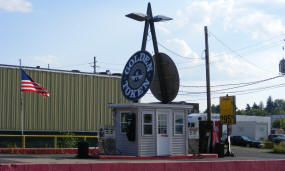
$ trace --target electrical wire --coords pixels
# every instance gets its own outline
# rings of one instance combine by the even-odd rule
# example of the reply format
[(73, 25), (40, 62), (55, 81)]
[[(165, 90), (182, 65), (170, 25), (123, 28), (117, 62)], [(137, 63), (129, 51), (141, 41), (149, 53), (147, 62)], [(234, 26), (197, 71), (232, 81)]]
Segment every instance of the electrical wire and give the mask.
[(171, 50), (165, 46), (158, 42), (157, 42), (159, 46), (160, 46), (173, 54), (181, 58), (185, 59), (198, 60), (203, 60), (198, 58), (193, 58), (184, 56), (177, 53), (172, 50)]
[[(235, 93), (252, 91), (261, 89), (265, 89), (272, 88), (280, 86), (285, 86), (285, 83), (283, 83), (281, 84), (268, 86), (266, 87), (261, 87), (253, 89), (240, 90), (229, 92), (215, 91), (211, 91), (211, 93), (216, 94), (231, 94)], [(204, 94), (207, 92), (192, 92), (182, 91), (185, 93), (180, 95), (198, 94)], [(225, 88), (224, 90), (226, 90)]]
[(268, 71), (260, 67), (248, 60), (242, 56), (237, 52), (232, 49), (226, 44), (218, 38), (211, 32), (209, 32), (212, 37), (216, 40), (222, 45), (228, 49), (230, 51), (235, 54), (242, 59), (253, 66), (260, 70), (264, 72), (273, 73), (270, 71)]
[[(263, 88), (264, 89), (254, 89), (256, 90), (241, 93), (235, 94), (236, 96), (239, 95), (244, 95), (251, 94), (267, 90)], [(268, 88), (275, 89), (285, 87), (285, 84), (279, 84), (281, 85), (276, 85)], [(201, 98), (197, 99), (185, 100), (188, 101), (195, 101), (206, 100), (206, 98)], [(211, 99), (221, 98), (219, 97), (221, 96), (214, 96), (216, 97), (211, 97)]]
[[(266, 44), (269, 42), (272, 42), (269, 40), (273, 40), (280, 37), (280, 36), (285, 35), (285, 33), (283, 33), (278, 35), (277, 35), (270, 38), (266, 40), (258, 42), (259, 43), (255, 43), (251, 45), (248, 45), (248, 46), (237, 49), (234, 51), (241, 51), (245, 49), (251, 48), (257, 46), (259, 46), (259, 44), (263, 44), (261, 45)], [(284, 41), (284, 39), (281, 40)], [(280, 41), (279, 39), (278, 41)]]
[[(229, 86), (244, 85), (251, 85), (267, 81), (272, 80), (283, 76), (273, 76), (275, 77), (271, 77), (266, 79), (254, 81), (248, 82), (237, 83), (229, 84), (225, 84), (213, 85), (209, 87), (224, 87)], [(207, 86), (194, 86), (180, 85), (180, 87), (195, 88), (203, 88)]]
[[(280, 39), (280, 40), (272, 42), (263, 43), (265, 42), (262, 43), (264, 44), (257, 46), (249, 46), (252, 47), (256, 47), (256, 48), (250, 51), (241, 52), (240, 55), (246, 56), (251, 53), (249, 53), (249, 52), (253, 53), (260, 49), (265, 50), (269, 49), (273, 47), (277, 47), (275, 46), (282, 44), (279, 42), (283, 42), (284, 40), (285, 39)], [(225, 52), (220, 52), (222, 53), (218, 53), (211, 57), (222, 56), (220, 55), (225, 55)], [(244, 51), (244, 50), (249, 48), (245, 47), (243, 48), (236, 49), (233, 51)], [(270, 47), (266, 48), (268, 46)], [(272, 45), (270, 46), (268, 45)]]

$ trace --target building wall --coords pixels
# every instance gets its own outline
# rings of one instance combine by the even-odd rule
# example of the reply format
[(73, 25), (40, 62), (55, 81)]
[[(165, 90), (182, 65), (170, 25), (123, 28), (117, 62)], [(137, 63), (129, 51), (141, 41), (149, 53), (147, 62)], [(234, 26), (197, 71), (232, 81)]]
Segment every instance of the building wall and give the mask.
[[(100, 125), (112, 125), (112, 117), (111, 110), (106, 105), (110, 103), (130, 103), (122, 96), (120, 85), (120, 77), (98, 75), (82, 73), (63, 72), (48, 70), (25, 68), (23, 68), (28, 75), (50, 92), (51, 96), (47, 98), (37, 93), (29, 92), (23, 92), (24, 122), (24, 130), (51, 131), (97, 131)], [(0, 130), (21, 130), (20, 94), (20, 75), (19, 68), (15, 67), (0, 66)]]
[[(136, 123), (138, 123), (138, 119), (137, 110), (133, 109), (121, 109), (115, 111), (115, 129), (116, 133), (115, 137), (116, 143), (116, 149), (119, 154), (126, 155), (138, 156), (138, 136), (136, 133), (136, 140), (132, 142), (133, 141), (129, 141), (126, 135), (127, 134), (121, 133), (120, 126), (120, 113), (123, 112), (135, 113), (136, 115)], [(136, 124), (136, 131), (138, 130), (139, 124)]]
[[(167, 106), (167, 104), (161, 104), (161, 108), (157, 107), (144, 107), (146, 108), (141, 107), (127, 108), (129, 107), (123, 108), (115, 107), (113, 108), (115, 115), (116, 144), (116, 149), (124, 155), (147, 156), (157, 156), (158, 147), (157, 136), (157, 113), (165, 111), (165, 112), (169, 112), (170, 116), (170, 120), (169, 127), (171, 128), (169, 134), (169, 143), (170, 155), (186, 155), (188, 152), (188, 141), (187, 137), (188, 133), (187, 126), (188, 121), (187, 120), (187, 111), (182, 109), (173, 110), (173, 109), (163, 107), (163, 105)], [(137, 113), (136, 128), (136, 141), (134, 142), (128, 141), (127, 136), (120, 132), (120, 113), (122, 112)], [(142, 113), (149, 114), (153, 114), (153, 135), (143, 135), (142, 130)], [(174, 114), (175, 112), (184, 114), (184, 131), (183, 135), (174, 135)], [(179, 108), (179, 104), (178, 107)]]
[[(171, 112), (172, 118), (172, 147), (171, 145), (172, 151), (172, 155), (186, 155), (188, 150), (188, 146), (187, 129), (186, 129), (188, 125), (187, 113), (186, 112), (182, 110), (183, 111), (175, 111), (175, 110)], [(181, 135), (175, 135), (174, 130), (174, 125), (175, 120), (174, 119), (174, 114), (176, 113), (180, 113), (184, 114), (184, 123), (183, 134)]]
[(268, 136), (267, 131), (268, 133), (268, 128), (266, 124), (264, 123), (256, 123), (256, 128), (255, 132), (256, 131), (255, 135), (255, 139), (259, 140), (263, 139), (267, 139)]
[[(139, 155), (142, 156), (156, 156), (157, 154), (157, 131), (156, 124), (157, 122), (156, 117), (156, 113), (154, 109), (142, 110), (141, 108), (139, 111), (138, 120), (138, 124), (139, 146)], [(153, 130), (152, 128), (153, 134), (151, 135), (147, 135), (143, 136), (142, 129), (142, 114), (145, 113), (152, 114), (153, 118)]]
[(255, 139), (256, 126), (256, 122), (250, 121), (242, 121), (238, 122), (234, 125), (232, 125), (232, 131), (231, 136), (247, 136), (253, 139)]

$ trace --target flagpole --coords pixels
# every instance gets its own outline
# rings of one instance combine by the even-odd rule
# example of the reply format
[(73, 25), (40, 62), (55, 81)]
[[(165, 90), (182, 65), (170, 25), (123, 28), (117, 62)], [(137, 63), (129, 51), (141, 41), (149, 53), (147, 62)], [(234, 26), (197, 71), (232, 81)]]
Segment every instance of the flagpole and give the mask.
[[(24, 117), (23, 102), (23, 92), (21, 90), (21, 82), (20, 85), (20, 103), (21, 117), (21, 133), (23, 136), (24, 132)], [(21, 79), (21, 70), (22, 68), (21, 63), (21, 59), (19, 60), (20, 64), (20, 81)]]

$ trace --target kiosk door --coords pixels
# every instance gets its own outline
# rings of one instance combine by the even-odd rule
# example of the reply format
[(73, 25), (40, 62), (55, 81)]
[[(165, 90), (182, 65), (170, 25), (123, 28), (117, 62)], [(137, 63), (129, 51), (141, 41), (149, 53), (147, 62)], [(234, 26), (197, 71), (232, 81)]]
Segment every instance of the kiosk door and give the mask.
[(163, 111), (165, 112), (159, 111), (157, 114), (157, 152), (158, 156), (166, 155), (170, 155), (170, 134), (169, 115), (170, 117), (169, 111)]

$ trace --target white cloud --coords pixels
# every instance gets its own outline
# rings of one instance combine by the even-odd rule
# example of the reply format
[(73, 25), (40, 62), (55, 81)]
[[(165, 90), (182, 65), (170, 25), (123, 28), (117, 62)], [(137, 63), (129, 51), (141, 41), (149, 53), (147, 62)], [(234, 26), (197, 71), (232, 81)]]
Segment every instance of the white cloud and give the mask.
[(237, 28), (245, 32), (247, 32), (251, 34), (253, 38), (264, 37), (268, 37), (265, 35), (278, 35), (282, 33), (285, 33), (285, 27), (282, 22), (281, 18), (278, 17), (273, 15), (267, 14), (264, 13), (259, 11), (255, 11), (255, 12), (250, 13), (237, 19), (235, 24)]
[[(238, 3), (243, 4), (267, 4), (268, 6), (268, 0), (239, 0)], [(270, 0), (270, 4), (285, 4), (285, 1), (283, 0)]]
[(173, 24), (175, 27), (176, 28), (180, 28), (186, 25), (189, 21), (187, 15), (186, 17), (186, 13), (185, 15), (182, 10), (178, 10), (177, 13), (177, 17), (174, 19)]
[(187, 13), (186, 14), (190, 23), (194, 26), (196, 30), (201, 31), (202, 28), (206, 25), (210, 25), (219, 17), (224, 17), (224, 20), (228, 19), (229, 16), (231, 16), (232, 11), (234, 3), (232, 0), (224, 1), (226, 0), (217, 0), (215, 1), (210, 1), (212, 2), (204, 1), (195, 1), (189, 4), (186, 8)]
[(55, 56), (51, 55), (46, 55), (48, 56), (37, 56), (33, 57), (33, 60), (35, 60), (37, 64), (44, 65), (48, 65), (48, 64), (57, 66), (58, 64), (59, 66), (59, 58)]
[(6, 11), (13, 12), (17, 12), (15, 11), (22, 12), (30, 12), (32, 7), (32, 4), (29, 2), (25, 0), (0, 0), (0, 9), (2, 9)]
[(227, 54), (218, 55), (214, 54), (211, 54), (210, 59), (211, 57), (211, 62), (213, 62), (212, 66), (213, 66), (220, 72), (227, 74), (232, 77), (236, 76), (240, 76), (243, 75), (248, 77), (251, 76), (259, 76), (257, 75), (261, 72), (257, 68), (252, 65), (237, 58), (231, 55)]
[(158, 23), (158, 25), (157, 23), (155, 27), (162, 32), (166, 34), (170, 34), (172, 32), (170, 30), (165, 27), (164, 26), (162, 23)]
[(198, 58), (200, 57), (196, 54), (198, 53), (193, 52), (189, 45), (186, 42), (186, 41), (180, 39), (174, 38), (176, 39), (167, 40), (166, 42), (168, 46), (166, 47), (168, 47), (172, 50), (176, 52), (180, 55), (184, 57), (195, 58), (199, 59)]
[[(285, 32), (285, 26), (283, 22), (281, 17), (269, 13), (259, 9), (257, 7), (253, 7), (244, 2), (229, 0), (223, 0), (207, 1), (194, 1), (190, 3), (186, 8), (184, 13), (181, 11), (178, 13), (180, 18), (184, 18), (184, 20), (189, 22), (197, 31), (201, 31), (204, 25), (210, 26), (214, 23), (216, 25), (221, 23), (225, 29), (231, 29), (235, 31), (235, 32), (240, 31), (245, 32), (249, 34), (254, 38), (265, 38), (280, 34)], [(285, 3), (285, 1), (278, 0), (274, 0), (273, 4), (277, 5), (281, 3)], [(263, 2), (255, 1), (261, 3)], [(186, 24), (186, 22), (183, 23)]]

